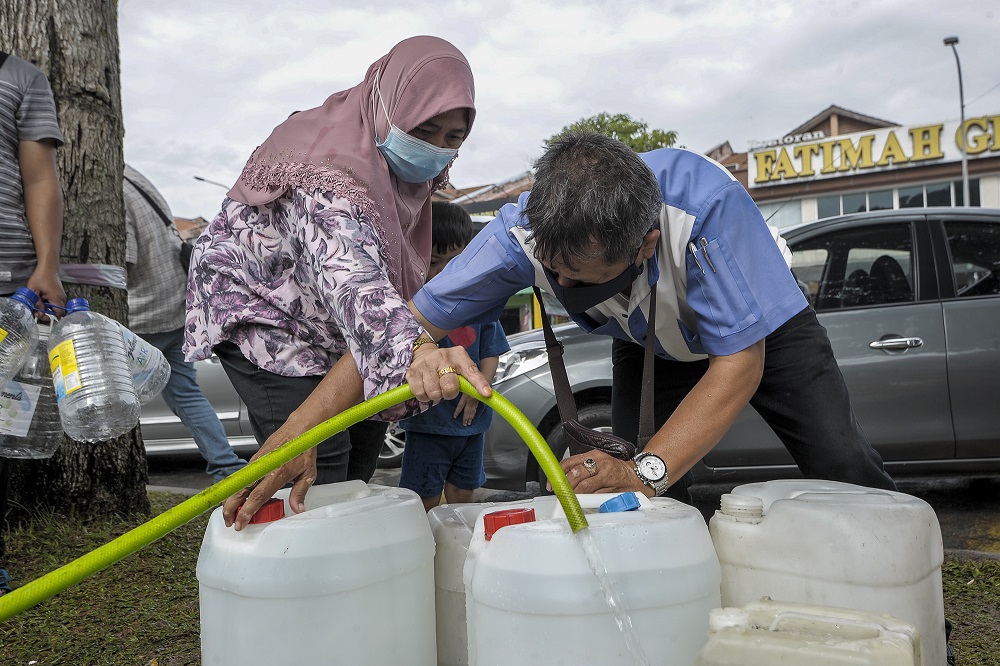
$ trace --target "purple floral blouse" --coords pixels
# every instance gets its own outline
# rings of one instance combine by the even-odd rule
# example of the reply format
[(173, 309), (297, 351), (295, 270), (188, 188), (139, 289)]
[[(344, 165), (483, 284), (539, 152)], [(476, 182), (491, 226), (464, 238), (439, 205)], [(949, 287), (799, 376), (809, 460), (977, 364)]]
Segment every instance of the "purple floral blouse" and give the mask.
[[(188, 360), (208, 359), (214, 345), (227, 340), (237, 345), (250, 361), (269, 372), (290, 377), (324, 375), (344, 353), (352, 353), (364, 383), (366, 399), (402, 384), (412, 356), (412, 344), (422, 329), (389, 279), (378, 236), (357, 207), (329, 192), (292, 190), (270, 204), (253, 207), (229, 199), (197, 242), (192, 258), (188, 284), (185, 350)], [(382, 413), (380, 419), (395, 420), (413, 409), (402, 405)]]

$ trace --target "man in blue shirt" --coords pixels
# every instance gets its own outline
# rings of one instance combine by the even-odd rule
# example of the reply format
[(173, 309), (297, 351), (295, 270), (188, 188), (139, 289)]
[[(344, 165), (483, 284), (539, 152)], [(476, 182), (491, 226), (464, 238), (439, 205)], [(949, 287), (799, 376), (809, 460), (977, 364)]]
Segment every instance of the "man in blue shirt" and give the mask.
[[(847, 389), (826, 335), (789, 269), (782, 240), (774, 235), (743, 186), (719, 164), (687, 150), (662, 149), (639, 155), (617, 140), (591, 133), (575, 133), (555, 141), (537, 164), (535, 188), (507, 206), (442, 273), (415, 295), (410, 307), (435, 340), (458, 326), (496, 319), (510, 295), (535, 284), (553, 293), (584, 331), (613, 336), (613, 430), (633, 443), (637, 440), (640, 382), (651, 286), (656, 283), (655, 363), (656, 434), (633, 461), (620, 461), (596, 451), (568, 458), (561, 463), (577, 493), (634, 491), (689, 499), (690, 470), (722, 437), (748, 402), (752, 404), (782, 440), (805, 476), (889, 489), (896, 488), (853, 414)], [(439, 364), (434, 354), (423, 355), (411, 365), (410, 384), (433, 383)], [(456, 379), (442, 376), (442, 391)], [(597, 466), (582, 467), (584, 458), (593, 458)]]

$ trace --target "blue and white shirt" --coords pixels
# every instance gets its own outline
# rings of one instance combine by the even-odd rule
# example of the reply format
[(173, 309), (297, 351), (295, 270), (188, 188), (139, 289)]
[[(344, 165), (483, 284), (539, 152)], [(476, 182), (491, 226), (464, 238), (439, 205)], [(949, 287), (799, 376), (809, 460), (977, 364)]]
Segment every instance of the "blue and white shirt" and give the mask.
[[(572, 319), (589, 333), (608, 335), (640, 344), (646, 343), (649, 285), (657, 281), (656, 351), (659, 356), (680, 361), (701, 360), (707, 355), (730, 355), (754, 345), (808, 306), (791, 272), (781, 247), (745, 188), (721, 165), (701, 155), (686, 150), (665, 148), (640, 155), (657, 176), (663, 199), (660, 215), (661, 236), (656, 254), (632, 284), (630, 298), (620, 293)], [(497, 319), (509, 296), (533, 284), (545, 289), (549, 284), (528, 240), (531, 222), (521, 213), (531, 193), (523, 193), (516, 204), (505, 205), (498, 214), (445, 269), (414, 296), (414, 304), (430, 323), (444, 330)]]

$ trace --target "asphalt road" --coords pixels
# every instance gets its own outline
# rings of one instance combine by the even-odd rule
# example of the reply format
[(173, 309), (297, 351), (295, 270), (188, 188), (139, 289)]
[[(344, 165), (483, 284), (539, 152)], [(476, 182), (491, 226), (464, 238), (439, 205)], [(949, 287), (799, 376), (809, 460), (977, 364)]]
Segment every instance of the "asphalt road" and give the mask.
[[(908, 478), (896, 479), (899, 490), (927, 501), (935, 509), (941, 528), (945, 549), (949, 551), (974, 551), (979, 556), (996, 557), (1000, 560), (1000, 478), (949, 477), (945, 478)], [(158, 457), (149, 459), (149, 485), (155, 488), (171, 488), (192, 494), (211, 485), (211, 478), (204, 473), (204, 465), (199, 458), (185, 457)], [(738, 484), (730, 483), (696, 484), (692, 489), (695, 505), (708, 519), (719, 505), (719, 497)], [(530, 484), (528, 492), (498, 491), (484, 488), (476, 491), (474, 498), (476, 502), (497, 501), (511, 501), (528, 498), (538, 493), (537, 484)], [(398, 483), (398, 469), (392, 470), (377, 470), (372, 483), (393, 486)]]

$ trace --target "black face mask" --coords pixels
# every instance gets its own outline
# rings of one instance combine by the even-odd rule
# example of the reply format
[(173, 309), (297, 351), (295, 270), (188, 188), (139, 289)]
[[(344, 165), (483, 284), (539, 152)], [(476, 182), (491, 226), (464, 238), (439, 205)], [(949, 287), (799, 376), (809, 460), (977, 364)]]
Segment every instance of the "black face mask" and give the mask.
[(643, 267), (633, 263), (622, 273), (608, 282), (584, 286), (566, 287), (559, 285), (556, 277), (548, 268), (543, 266), (544, 271), (549, 281), (553, 294), (569, 314), (579, 314), (607, 300), (628, 287), (643, 272)]

